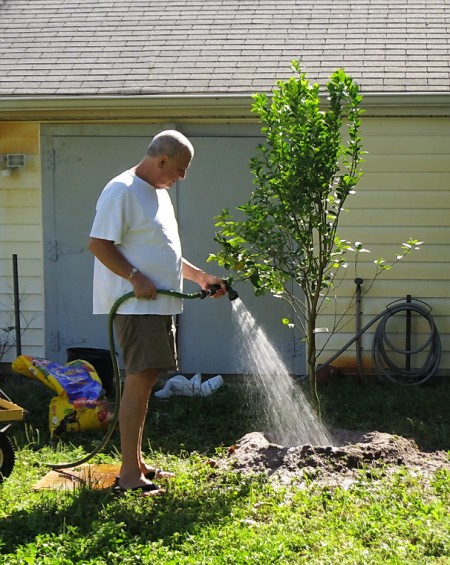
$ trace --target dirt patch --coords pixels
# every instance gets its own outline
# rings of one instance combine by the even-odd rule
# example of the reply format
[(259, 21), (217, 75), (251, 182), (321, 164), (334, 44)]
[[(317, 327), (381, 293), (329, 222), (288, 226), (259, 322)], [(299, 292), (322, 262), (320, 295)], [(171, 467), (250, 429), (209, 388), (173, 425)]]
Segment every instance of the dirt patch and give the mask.
[(387, 473), (400, 467), (404, 466), (413, 472), (429, 476), (439, 469), (450, 469), (450, 458), (446, 452), (421, 452), (413, 441), (401, 437), (379, 432), (362, 433), (337, 430), (332, 434), (338, 447), (305, 445), (294, 447), (287, 447), (270, 442), (260, 432), (253, 432), (245, 435), (237, 444), (230, 448), (227, 463), (235, 469), (247, 474), (265, 474), (272, 479), (285, 484), (293, 482), (300, 483), (313, 479), (319, 483), (344, 487), (350, 486), (361, 474), (361, 469), (368, 473), (375, 470)]

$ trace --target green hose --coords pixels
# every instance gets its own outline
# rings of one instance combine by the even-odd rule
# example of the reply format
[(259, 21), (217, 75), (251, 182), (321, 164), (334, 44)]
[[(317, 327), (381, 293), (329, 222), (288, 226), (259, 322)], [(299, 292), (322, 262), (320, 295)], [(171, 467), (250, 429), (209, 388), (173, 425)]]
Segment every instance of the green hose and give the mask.
[[(100, 452), (105, 446), (111, 437), (118, 422), (121, 393), (121, 383), (120, 374), (114, 340), (114, 332), (113, 321), (117, 311), (122, 303), (131, 298), (136, 297), (132, 291), (122, 296), (113, 304), (108, 317), (108, 331), (110, 351), (113, 368), (115, 387), (115, 398), (116, 400), (112, 417), (104, 436), (98, 445), (88, 454), (84, 457), (78, 460), (73, 462), (54, 464), (46, 462), (46, 466), (56, 470), (76, 467), (88, 461)], [(202, 299), (212, 293), (204, 290), (196, 293), (188, 294), (170, 290), (157, 289), (156, 293), (186, 299), (193, 299), (198, 298)]]

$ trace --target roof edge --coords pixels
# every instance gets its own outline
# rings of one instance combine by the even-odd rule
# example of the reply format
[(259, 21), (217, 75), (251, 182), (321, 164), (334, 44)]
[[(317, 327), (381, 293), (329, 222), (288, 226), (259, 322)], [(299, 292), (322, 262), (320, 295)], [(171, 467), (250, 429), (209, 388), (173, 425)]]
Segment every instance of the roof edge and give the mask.
[[(33, 97), (0, 97), (0, 121), (91, 121), (136, 121), (152, 119), (159, 120), (189, 120), (213, 121), (220, 120), (253, 121), (257, 119), (251, 112), (252, 99), (250, 94), (187, 94), (183, 95), (153, 95), (63, 96)], [(436, 93), (419, 92), (415, 93), (363, 93), (362, 107), (366, 116), (450, 116), (450, 92)]]
[(406, 116), (450, 116), (450, 91), (448, 92), (438, 92), (428, 93), (424, 92), (410, 93), (362, 93), (363, 99), (361, 106), (365, 111), (365, 115)]
[(67, 121), (142, 121), (146, 120), (167, 121), (181, 120), (194, 121), (236, 120), (241, 121), (255, 120), (251, 112), (251, 99), (249, 95), (109, 95), (105, 96), (59, 96), (37, 97), (0, 97), (0, 120), (16, 120)]

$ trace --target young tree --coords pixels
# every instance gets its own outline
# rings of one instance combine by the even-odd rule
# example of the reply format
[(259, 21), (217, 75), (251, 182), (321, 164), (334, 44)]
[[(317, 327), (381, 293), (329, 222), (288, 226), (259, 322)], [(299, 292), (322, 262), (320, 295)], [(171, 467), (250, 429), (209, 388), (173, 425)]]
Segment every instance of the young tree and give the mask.
[[(216, 225), (222, 229), (214, 237), (222, 249), (208, 258), (237, 273), (240, 280), (250, 279), (256, 295), (269, 292), (286, 300), (292, 308), (296, 326), (302, 329), (307, 345), (307, 369), (312, 389), (316, 395), (316, 323), (319, 313), (337, 291), (338, 272), (347, 266), (347, 253), (354, 252), (355, 275), (360, 253), (367, 251), (361, 242), (352, 243), (337, 236), (338, 225), (347, 197), (354, 194), (356, 185), (363, 175), (360, 166), (363, 160), (362, 140), (360, 136), (362, 98), (357, 85), (342, 69), (335, 71), (326, 85), (327, 103), (321, 105), (319, 85), (308, 82), (297, 61), (291, 64), (295, 75), (284, 82), (279, 81), (271, 96), (255, 93), (252, 110), (259, 115), (266, 141), (258, 146), (259, 154), (250, 161), (256, 187), (247, 203), (237, 207), (245, 216), (244, 221), (235, 220), (227, 208), (218, 216)], [(377, 277), (414, 250), (419, 249), (422, 242), (409, 238), (394, 261), (389, 262), (381, 258), (374, 260), (375, 273), (365, 293), (369, 291)], [(336, 323), (332, 333), (339, 328)]]
[[(311, 85), (297, 62), (292, 62), (295, 75), (284, 82), (280, 81), (270, 97), (265, 94), (254, 94), (252, 111), (259, 115), (266, 141), (258, 146), (259, 154), (250, 161), (256, 187), (249, 201), (237, 208), (247, 216), (243, 221), (234, 220), (226, 208), (217, 218), (217, 224), (221, 229), (214, 238), (221, 246), (220, 252), (209, 257), (225, 268), (235, 270), (241, 280), (248, 279), (253, 283), (256, 295), (269, 291), (282, 297), (290, 303), (299, 323), (303, 325), (307, 344), (307, 366), (309, 377), (315, 376), (316, 358), (315, 330), (317, 317), (324, 297), (332, 288), (337, 270), (343, 265), (345, 253), (352, 247), (337, 236), (338, 223), (347, 197), (352, 194), (363, 173), (360, 168), (363, 153), (360, 134), (361, 116), (359, 88), (342, 69), (335, 71), (326, 86), (328, 94), (326, 108), (322, 107), (318, 84)], [(302, 293), (289, 290), (292, 280)]]

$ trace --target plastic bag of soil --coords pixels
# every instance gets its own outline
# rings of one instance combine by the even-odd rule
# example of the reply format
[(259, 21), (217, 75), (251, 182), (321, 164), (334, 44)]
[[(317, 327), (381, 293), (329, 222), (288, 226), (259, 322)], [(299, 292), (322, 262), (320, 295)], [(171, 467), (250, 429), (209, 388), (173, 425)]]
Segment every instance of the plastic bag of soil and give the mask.
[(93, 366), (89, 362), (81, 360), (72, 361), (64, 365), (36, 357), (21, 355), (12, 363), (13, 370), (23, 375), (40, 381), (56, 392), (57, 396), (51, 399), (49, 407), (49, 427), (51, 435), (61, 435), (66, 432), (102, 429), (107, 426), (112, 416), (111, 407), (105, 396), (101, 381)]

